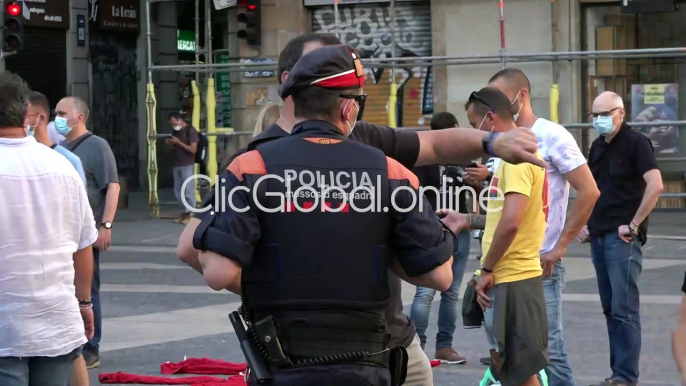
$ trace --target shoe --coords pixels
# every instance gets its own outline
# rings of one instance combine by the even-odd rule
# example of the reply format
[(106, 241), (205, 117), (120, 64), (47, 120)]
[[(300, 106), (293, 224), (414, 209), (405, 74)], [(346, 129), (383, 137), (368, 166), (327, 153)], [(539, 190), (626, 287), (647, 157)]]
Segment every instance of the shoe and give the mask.
[(181, 221), (181, 224), (188, 224), (191, 218), (191, 214), (189, 212), (187, 215), (186, 213)]
[(611, 378), (607, 378), (602, 382), (597, 384), (589, 385), (592, 386), (629, 386), (629, 385), (621, 381), (613, 380)]
[(485, 358), (480, 358), (480, 363), (484, 365), (489, 366), (491, 365), (491, 358), (489, 357), (483, 357)]
[(83, 352), (82, 352), (86, 365), (87, 369), (92, 369), (100, 366), (99, 352), (94, 352), (90, 350), (83, 350)]
[(484, 378), (480, 381), (479, 386), (501, 386), (500, 382), (496, 381), (491, 373), (490, 368), (490, 366), (486, 371), (484, 375)]
[(438, 360), (442, 363), (449, 364), (463, 364), (467, 361), (466, 357), (460, 355), (454, 350), (450, 347), (445, 347), (443, 348), (437, 349), (435, 355), (435, 359)]
[(181, 224), (183, 221), (185, 217), (185, 215), (184, 213), (180, 213), (177, 219), (173, 220), (174, 223)]

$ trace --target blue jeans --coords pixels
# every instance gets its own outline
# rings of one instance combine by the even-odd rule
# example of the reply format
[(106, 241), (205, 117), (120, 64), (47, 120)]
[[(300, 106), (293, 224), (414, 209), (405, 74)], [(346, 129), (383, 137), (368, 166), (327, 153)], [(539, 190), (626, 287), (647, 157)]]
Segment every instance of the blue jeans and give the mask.
[[(466, 230), (458, 234), (456, 239), (457, 243), (453, 257), (453, 283), (447, 291), (441, 293), (441, 298), (438, 316), (438, 332), (436, 338), (436, 349), (447, 347), (452, 347), (453, 336), (456, 326), (456, 322), (458, 315), (458, 309), (459, 291), (465, 271), (470, 248), (470, 232)], [(428, 326), (429, 315), (431, 306), (436, 290), (418, 286), (411, 309), (410, 317), (413, 321), (423, 350), (426, 343), (426, 337), (425, 333)]]
[(603, 311), (606, 318), (610, 347), (610, 364), (612, 371), (611, 379), (634, 385), (638, 383), (641, 345), (640, 298), (637, 281), (642, 269), (642, 253), (639, 239), (633, 236), (631, 242), (627, 243), (618, 238), (616, 231), (603, 236), (591, 235), (591, 249), (592, 261), (596, 271), (598, 287)]
[(91, 296), (93, 305), (94, 321), (94, 337), (84, 346), (84, 350), (97, 353), (99, 349), (99, 345), (101, 338), (102, 319), (101, 310), (101, 304), (99, 290), (100, 292), (100, 277), (99, 260), (100, 250), (97, 248), (93, 248), (93, 266), (94, 270), (92, 279)]
[(0, 385), (5, 386), (70, 386), (74, 361), (81, 353), (81, 348), (78, 348), (67, 354), (55, 357), (0, 357)]
[(575, 386), (572, 370), (564, 346), (563, 330), (562, 307), (562, 294), (565, 284), (565, 269), (562, 261), (555, 264), (552, 277), (546, 277), (543, 282), (547, 313), (548, 333), (548, 350), (550, 363), (546, 370), (548, 377), (549, 386)]

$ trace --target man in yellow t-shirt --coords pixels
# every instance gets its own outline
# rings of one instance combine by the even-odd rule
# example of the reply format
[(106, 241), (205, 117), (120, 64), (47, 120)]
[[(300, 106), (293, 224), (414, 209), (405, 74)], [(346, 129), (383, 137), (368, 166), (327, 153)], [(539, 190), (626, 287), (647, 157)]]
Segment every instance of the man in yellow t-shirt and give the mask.
[[(484, 320), (492, 351), (492, 373), (503, 386), (536, 386), (540, 384), (537, 375), (548, 366), (546, 308), (543, 291), (542, 276), (539, 253), (545, 234), (548, 206), (548, 183), (545, 169), (529, 164), (514, 165), (501, 161), (494, 174), (489, 187), (481, 193), (482, 206), (487, 196), (487, 211), (482, 249), (483, 253), (481, 273), (476, 284), (477, 301), (484, 309)], [(485, 131), (504, 132), (516, 127), (511, 104), (507, 97), (496, 89), (487, 87), (471, 95), (466, 106), (469, 118), (475, 127)]]

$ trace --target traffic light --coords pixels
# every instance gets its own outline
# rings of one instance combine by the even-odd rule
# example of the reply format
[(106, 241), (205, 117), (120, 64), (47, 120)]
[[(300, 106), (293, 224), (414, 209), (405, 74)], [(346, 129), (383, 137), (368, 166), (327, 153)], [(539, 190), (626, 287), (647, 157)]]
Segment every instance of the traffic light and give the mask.
[(247, 24), (245, 28), (238, 31), (238, 38), (246, 39), (247, 43), (251, 45), (261, 45), (261, 7), (260, 0), (246, 0), (245, 5), (245, 12), (238, 14), (238, 22)]
[(10, 1), (5, 4), (4, 14), (3, 47), (3, 51), (10, 52), (21, 50), (23, 48), (24, 36), (24, 28), (21, 14), (22, 12), (22, 1)]

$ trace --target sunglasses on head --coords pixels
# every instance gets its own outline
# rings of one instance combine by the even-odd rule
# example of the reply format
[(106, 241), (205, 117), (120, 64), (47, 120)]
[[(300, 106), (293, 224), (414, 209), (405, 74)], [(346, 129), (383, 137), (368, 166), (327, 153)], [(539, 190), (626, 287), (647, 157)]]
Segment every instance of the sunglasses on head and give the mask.
[(473, 91), (470, 95), (469, 99), (467, 100), (470, 102), (478, 102), (484, 105), (490, 110), (492, 111), (493, 110), (490, 105), (479, 96), (477, 91)]

